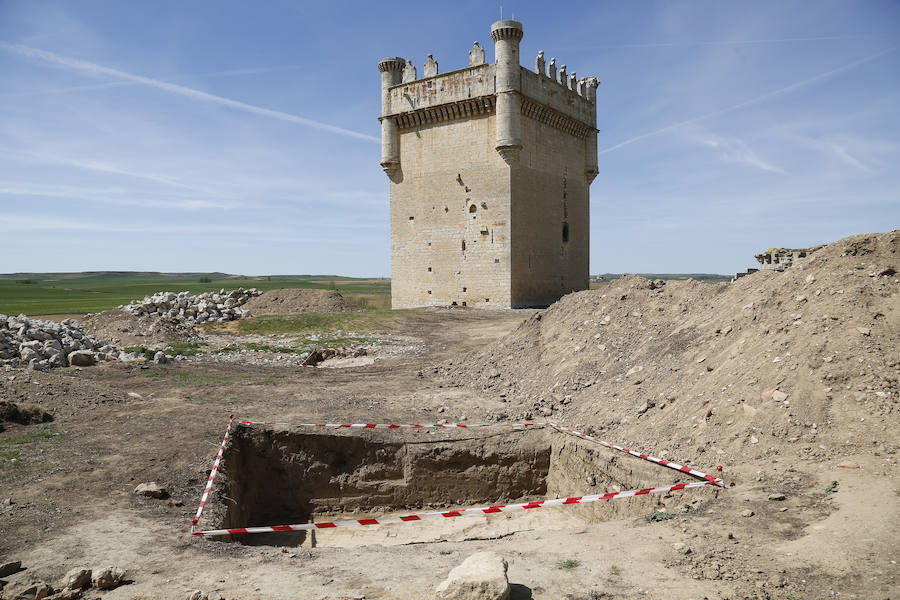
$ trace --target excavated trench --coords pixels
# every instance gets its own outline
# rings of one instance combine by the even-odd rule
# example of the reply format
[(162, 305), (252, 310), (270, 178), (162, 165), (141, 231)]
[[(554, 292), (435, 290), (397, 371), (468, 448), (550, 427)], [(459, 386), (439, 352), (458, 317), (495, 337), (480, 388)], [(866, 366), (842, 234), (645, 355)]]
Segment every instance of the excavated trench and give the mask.
[[(207, 515), (222, 528), (304, 523), (375, 517), (460, 507), (485, 506), (632, 489), (685, 481), (675, 472), (551, 430), (340, 430), (320, 431), (242, 426), (235, 430), (224, 454), (220, 476)], [(575, 506), (379, 526), (232, 536), (239, 543), (299, 546), (350, 546), (374, 543), (397, 544), (456, 539), (482, 539), (562, 524), (570, 526), (644, 514), (665, 505), (684, 503), (683, 497), (644, 496)]]

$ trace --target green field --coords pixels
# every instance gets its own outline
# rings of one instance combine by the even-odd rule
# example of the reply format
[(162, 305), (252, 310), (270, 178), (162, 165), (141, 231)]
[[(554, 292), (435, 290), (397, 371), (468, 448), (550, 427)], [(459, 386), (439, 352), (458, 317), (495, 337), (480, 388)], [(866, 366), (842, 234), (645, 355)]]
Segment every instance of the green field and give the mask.
[(86, 272), (82, 273), (20, 273), (0, 275), (0, 314), (53, 315), (80, 314), (111, 309), (160, 291), (188, 291), (197, 293), (242, 287), (247, 288), (254, 287), (264, 291), (283, 288), (335, 289), (360, 308), (388, 308), (390, 303), (390, 280), (363, 279), (326, 275), (304, 275), (240, 276), (221, 273), (199, 273), (175, 274), (148, 272)]

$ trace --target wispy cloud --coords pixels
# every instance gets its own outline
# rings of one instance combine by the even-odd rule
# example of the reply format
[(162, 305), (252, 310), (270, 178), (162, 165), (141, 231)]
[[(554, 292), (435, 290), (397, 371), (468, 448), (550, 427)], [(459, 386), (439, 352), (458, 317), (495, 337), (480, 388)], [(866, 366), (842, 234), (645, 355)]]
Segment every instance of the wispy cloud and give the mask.
[(715, 150), (722, 161), (748, 166), (771, 172), (785, 174), (784, 169), (762, 158), (742, 139), (735, 137), (727, 137), (705, 132), (697, 132), (687, 136), (702, 145)]
[[(74, 92), (108, 89), (141, 85), (138, 81), (116, 81), (103, 83), (33, 91), (0, 94), (0, 99), (20, 98), (62, 94)], [(203, 79), (253, 75), (301, 69), (304, 65), (286, 65), (282, 66), (264, 67), (238, 69), (190, 76), (193, 79)]]
[[(831, 135), (819, 137), (789, 133), (784, 135), (785, 139), (814, 150), (828, 157), (835, 158), (841, 163), (866, 174), (873, 174), (882, 170), (885, 166), (896, 163), (897, 157), (900, 153), (900, 144), (893, 142), (857, 136), (837, 135)], [(896, 155), (891, 158), (884, 155)]]
[(12, 160), (39, 162), (66, 166), (103, 173), (124, 176), (167, 185), (190, 190), (208, 193), (207, 189), (198, 187), (152, 173), (137, 171), (117, 166), (106, 162), (94, 160), (81, 160), (64, 157), (39, 154), (6, 148), (0, 148), (0, 157)]
[(98, 77), (110, 77), (140, 84), (192, 99), (215, 104), (250, 113), (317, 129), (328, 132), (373, 142), (380, 142), (380, 138), (303, 117), (261, 107), (215, 95), (191, 88), (146, 77), (107, 67), (86, 61), (62, 56), (52, 52), (27, 46), (0, 41), (0, 47), (25, 57), (34, 58), (65, 68)]
[(787, 93), (848, 70), (881, 57), (896, 50), (896, 46), (841, 66), (750, 99), (709, 113), (674, 123), (659, 129), (630, 138), (612, 146), (599, 150), (598, 154), (605, 154), (642, 140), (665, 133), (680, 127), (732, 112)]
[(119, 206), (131, 206), (145, 208), (157, 208), (191, 210), (215, 208), (223, 209), (238, 207), (237, 202), (226, 202), (210, 199), (190, 197), (163, 200), (158, 192), (143, 192), (137, 193), (133, 190), (128, 190), (121, 188), (83, 188), (72, 186), (56, 186), (25, 184), (0, 185), (0, 197), (25, 197), (78, 200), (85, 202)]
[[(291, 230), (274, 228), (268, 225), (255, 226), (244, 223), (236, 225), (222, 225), (203, 223), (184, 224), (133, 222), (88, 221), (70, 218), (8, 214), (0, 214), (0, 227), (9, 227), (14, 230), (108, 232), (113, 233), (147, 233), (156, 235), (199, 234), (237, 234), (241, 238), (288, 239), (295, 240), (305, 238)], [(380, 228), (381, 224), (319, 221), (306, 223), (310, 228), (321, 229), (333, 235), (334, 230), (345, 230), (354, 231)]]

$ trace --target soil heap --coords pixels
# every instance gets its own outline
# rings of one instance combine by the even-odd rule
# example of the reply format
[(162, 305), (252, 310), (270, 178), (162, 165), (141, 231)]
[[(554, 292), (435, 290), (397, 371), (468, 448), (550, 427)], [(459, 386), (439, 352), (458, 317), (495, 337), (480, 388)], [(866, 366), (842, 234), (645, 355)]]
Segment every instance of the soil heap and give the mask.
[(197, 338), (198, 333), (190, 324), (180, 320), (166, 317), (136, 316), (119, 309), (85, 315), (79, 321), (84, 330), (97, 337), (125, 347), (138, 345), (153, 346), (161, 344), (189, 342)]
[(735, 464), (781, 453), (816, 461), (861, 447), (892, 453), (900, 441), (898, 401), (900, 394), (900, 282), (896, 270), (900, 247), (900, 231), (852, 236), (826, 246), (785, 272), (761, 271), (730, 284), (650, 281), (630, 274), (601, 289), (573, 293), (524, 322), (518, 329), (480, 353), (436, 368), (459, 385), (475, 386), (506, 402), (506, 410), (492, 416), (498, 419), (558, 420), (659, 455), (699, 464)]
[(353, 306), (347, 302), (339, 292), (332, 290), (287, 288), (268, 291), (246, 303), (245, 308), (250, 310), (254, 315), (273, 315), (292, 314), (308, 312), (340, 312), (356, 310)]

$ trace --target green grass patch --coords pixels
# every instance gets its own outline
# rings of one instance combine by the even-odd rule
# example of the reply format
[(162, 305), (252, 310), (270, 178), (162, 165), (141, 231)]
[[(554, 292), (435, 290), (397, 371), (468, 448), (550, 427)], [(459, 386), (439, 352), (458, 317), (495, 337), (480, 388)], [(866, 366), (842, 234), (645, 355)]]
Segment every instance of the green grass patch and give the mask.
[(59, 432), (56, 432), (46, 428), (42, 428), (37, 431), (15, 436), (8, 437), (0, 440), (0, 446), (21, 445), (47, 439), (51, 439), (63, 435)]
[(557, 562), (557, 568), (565, 570), (573, 570), (580, 566), (580, 561), (575, 559), (565, 559)]
[(838, 491), (839, 483), (838, 481), (832, 481), (825, 489), (825, 494), (831, 493), (835, 493)]
[(614, 564), (610, 566), (610, 574), (613, 576), (617, 576), (621, 575), (622, 571), (621, 568)]
[(10, 479), (22, 468), (23, 464), (21, 460), (21, 453), (17, 450), (12, 450), (0, 449), (0, 482), (4, 482)]
[(208, 345), (206, 342), (191, 342), (187, 343), (171, 343), (164, 351), (167, 355), (173, 355), (194, 356), (203, 352)]
[(160, 291), (189, 291), (195, 294), (217, 290), (255, 287), (263, 291), (283, 288), (336, 289), (352, 303), (366, 304), (361, 308), (390, 304), (390, 280), (348, 278), (328, 275), (238, 276), (221, 273), (189, 273), (177, 274), (146, 272), (85, 272), (80, 273), (20, 273), (0, 275), (0, 314), (53, 315), (98, 312), (111, 309)]
[(131, 353), (135, 353), (143, 355), (147, 360), (152, 360), (154, 356), (156, 351), (148, 348), (144, 346), (129, 346), (124, 348), (125, 352)]
[(30, 444), (55, 439), (63, 435), (62, 432), (55, 431), (47, 427), (41, 427), (25, 434), (12, 436), (0, 439), (0, 482), (5, 482), (11, 480), (23, 470), (26, 462), (22, 452)]
[(668, 520), (674, 518), (675, 515), (664, 511), (655, 511), (644, 516), (645, 521), (648, 523), (658, 522)]
[(205, 342), (192, 342), (188, 343), (173, 343), (164, 348), (156, 349), (151, 349), (144, 346), (131, 346), (124, 348), (125, 352), (142, 354), (148, 360), (152, 360), (157, 352), (161, 350), (168, 356), (175, 356), (179, 355), (190, 356), (194, 356), (203, 352), (208, 344)]
[(326, 313), (305, 313), (293, 315), (266, 315), (238, 321), (237, 329), (240, 334), (257, 334), (261, 335), (294, 333), (301, 334), (325, 334), (345, 330), (360, 332), (370, 332), (382, 330), (395, 319), (410, 311), (375, 310), (377, 311)]

